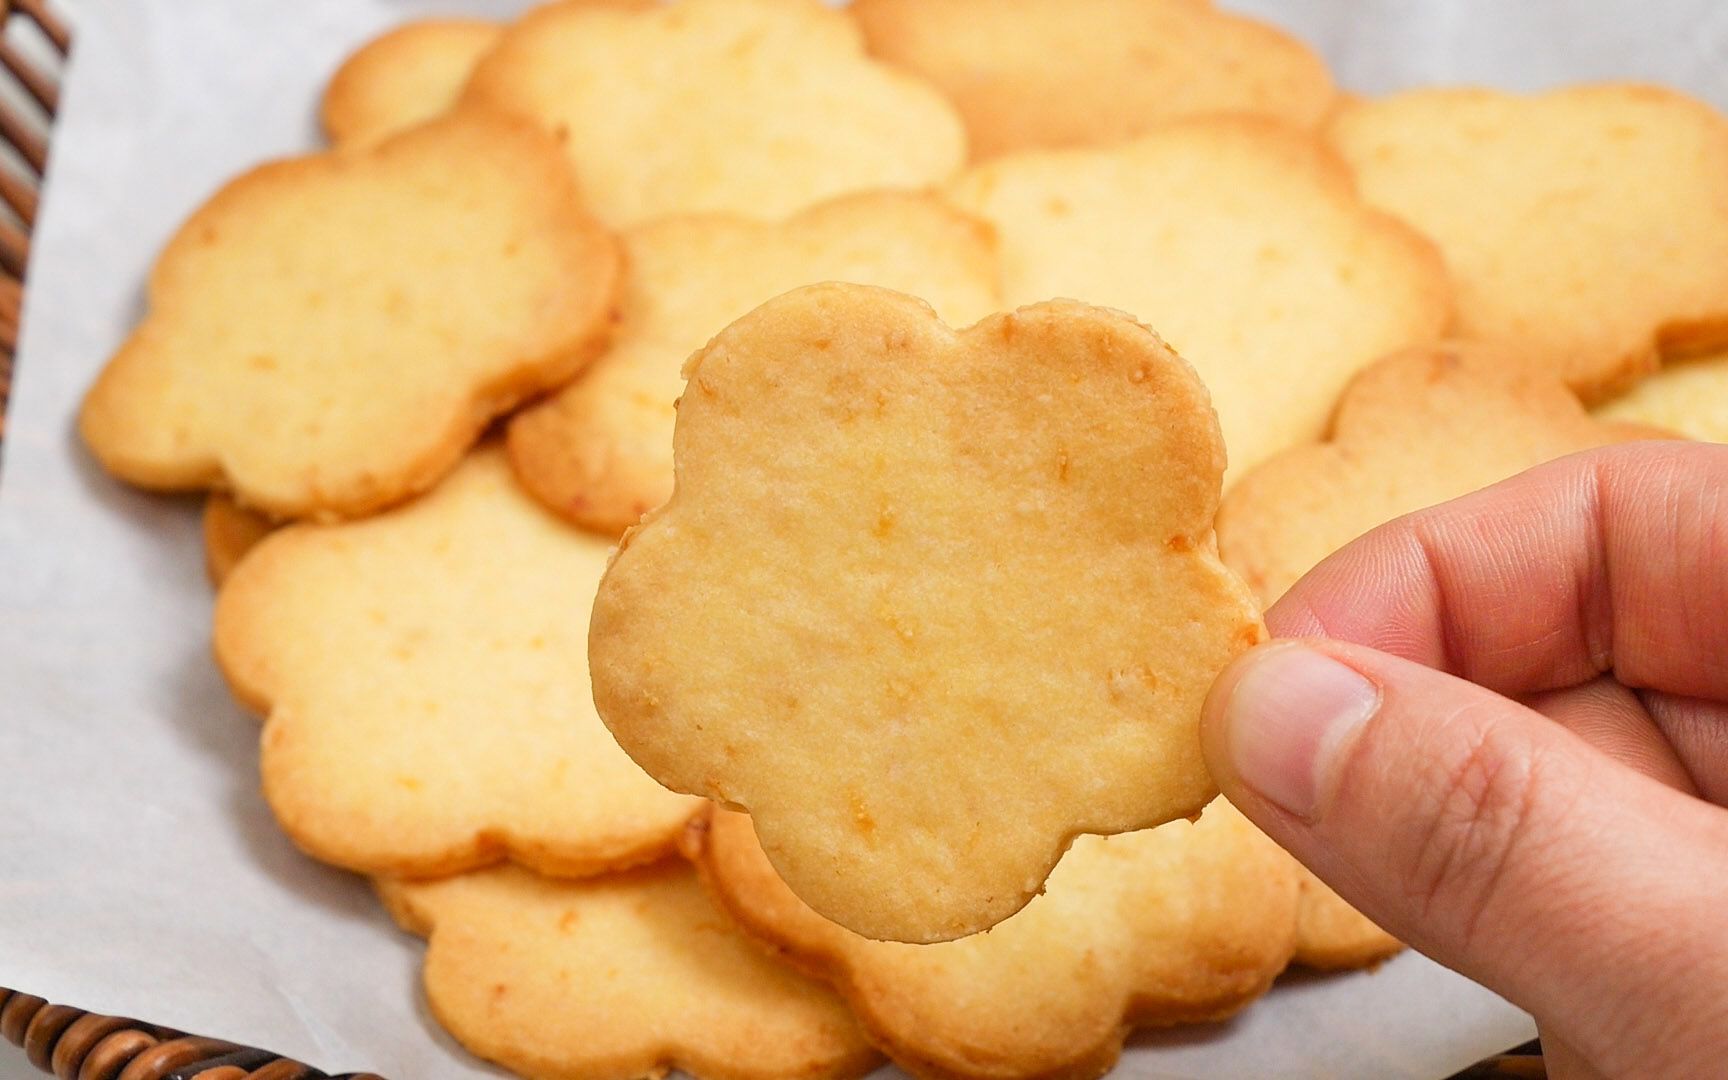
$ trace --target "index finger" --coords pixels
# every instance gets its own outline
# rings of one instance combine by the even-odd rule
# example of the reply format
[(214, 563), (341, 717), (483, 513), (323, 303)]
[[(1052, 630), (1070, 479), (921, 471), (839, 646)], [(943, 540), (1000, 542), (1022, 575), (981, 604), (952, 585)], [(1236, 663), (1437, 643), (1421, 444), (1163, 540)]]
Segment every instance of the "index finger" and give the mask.
[(1651, 441), (1590, 451), (1546, 464), (1483, 491), (1396, 520), (1356, 540), (1311, 571), (1266, 613), (1268, 626), (1278, 636), (1335, 638), (1379, 649), (1452, 673), (1503, 694), (1516, 695), (1571, 686), (1610, 672), (1625, 685), (1703, 698), (1728, 698), (1728, 446)]

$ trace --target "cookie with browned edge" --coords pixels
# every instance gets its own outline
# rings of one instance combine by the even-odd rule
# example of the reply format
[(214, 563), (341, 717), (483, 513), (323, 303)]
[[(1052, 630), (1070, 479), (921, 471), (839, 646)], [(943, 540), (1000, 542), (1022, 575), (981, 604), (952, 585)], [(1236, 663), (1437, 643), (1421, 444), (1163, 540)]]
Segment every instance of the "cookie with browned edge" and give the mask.
[(464, 92), (464, 99), (529, 118), (558, 139), (586, 197), (610, 226), (623, 228), (675, 213), (728, 212), (772, 220), (846, 192), (878, 188), (921, 188), (949, 177), (965, 159), (965, 131), (950, 104), (927, 83), (866, 56), (859, 30), (846, 15), (815, 0), (686, 0), (627, 12), (583, 0), (567, 0), (537, 8), (518, 21), (479, 65)]
[(589, 643), (597, 706), (621, 745), (663, 784), (752, 811), (767, 854), (792, 889), (823, 915), (869, 937), (938, 942), (986, 928), (1025, 906), (1075, 835), (1140, 830), (1195, 813), (1216, 793), (1199, 754), (1199, 706), (1215, 674), (1264, 633), (1247, 590), (1217, 560), (1212, 530), (1223, 462), (1216, 420), (1193, 370), (1132, 318), (1071, 301), (1050, 301), (953, 331), (919, 300), (878, 288), (827, 283), (784, 294), (733, 323), (691, 359), (675, 432), (675, 494), (625, 537), (596, 599)]
[(219, 593), (214, 622), (215, 654), (237, 697), (265, 717), (260, 764), (264, 793), (279, 823), (300, 848), (325, 861), (371, 874), (427, 876), (454, 873), (510, 859), (551, 875), (578, 876), (654, 860), (668, 851), (700, 801), (660, 788), (620, 750), (595, 713), (583, 657), (588, 609), (608, 558), (608, 543), (558, 520), (518, 488), (500, 447), (487, 444), (426, 497), (358, 523), (289, 525), (259, 543), (236, 567)]
[(1607, 396), (1654, 369), (1659, 358), (1728, 345), (1728, 119), (1709, 105), (1667, 89), (1626, 84), (1572, 86), (1532, 96), (1469, 88), (1415, 90), (1343, 108), (1329, 127), (1332, 144), (1348, 161), (1367, 201), (1408, 221), (1439, 245), (1457, 286), (1459, 335), (1498, 342), (1542, 365), (1590, 401)]
[(521, 121), (465, 111), (358, 152), (332, 151), (265, 165), (224, 187), (182, 226), (151, 272), (149, 313), (103, 370), (84, 400), (78, 423), (85, 442), (109, 471), (134, 484), (160, 490), (232, 489), (242, 504), (277, 518), (341, 519), (372, 513), (434, 485), (495, 418), (525, 398), (568, 381), (597, 353), (609, 329), (619, 270), (616, 244), (587, 212), (552, 141)]
[(1340, 392), (1353, 374), (1387, 352), (1437, 339), (1450, 318), (1451, 294), (1443, 264), (1431, 245), (1406, 226), (1362, 203), (1343, 164), (1309, 133), (1262, 118), (1230, 117), (1174, 121), (1133, 142), (1098, 149), (1028, 152), (1005, 156), (972, 168), (947, 190), (957, 204), (997, 227), (1005, 303), (1016, 306), (1060, 295), (1118, 308), (1150, 324), (1201, 373), (1217, 409), (1229, 457), (1231, 478), (1281, 449), (1318, 437)]
[(1105, 144), (1135, 137), (1172, 118), (1235, 111), (1263, 115), (1306, 127), (1317, 125), (1331, 110), (1336, 92), (1324, 62), (1312, 49), (1275, 27), (1192, 0), (854, 0), (849, 9), (862, 27), (872, 54), (928, 79), (950, 97), (965, 120), (975, 159), (1031, 148)]
[(866, 1072), (879, 1061), (841, 1000), (824, 986), (778, 963), (745, 937), (706, 895), (688, 864), (675, 861), (577, 883), (551, 881), (510, 866), (429, 882), (378, 881), (378, 892), (403, 928), (429, 939), (422, 980), (434, 1017), (467, 1048), (524, 1076), (576, 1080), (639, 1080), (680, 1070), (700, 1080), (846, 1080)]
[(1291, 955), (1298, 896), (1297, 867), (1287, 855), (1220, 798), (1193, 823), (1181, 821), (1138, 833), (1078, 839), (1051, 876), (1045, 893), (989, 932), (933, 946), (870, 941), (823, 919), (799, 900), (775, 874), (744, 815), (721, 811), (692, 825), (687, 847), (720, 904), (791, 964), (834, 984), (876, 1043), (915, 1077), (1000, 1079), (1096, 1077), (1114, 1063), (1131, 1028), (1217, 1020), (1235, 1013), (1267, 989)]

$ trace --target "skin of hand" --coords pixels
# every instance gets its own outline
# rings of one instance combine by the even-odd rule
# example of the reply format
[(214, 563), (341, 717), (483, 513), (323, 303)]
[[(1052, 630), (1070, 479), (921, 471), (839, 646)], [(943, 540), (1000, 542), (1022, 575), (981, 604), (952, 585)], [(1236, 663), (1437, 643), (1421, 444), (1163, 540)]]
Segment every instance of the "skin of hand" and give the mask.
[(1361, 910), (1404, 941), (1531, 1011), (1541, 1028), (1551, 1077), (1707, 1077), (1728, 1071), (1728, 551), (1728, 446), (1649, 441), (1566, 457), (1478, 493), (1386, 524), (1321, 563), (1266, 614), (1275, 640), (1243, 655), (1215, 683), (1201, 725), (1209, 765), (1223, 790), (1242, 811)]

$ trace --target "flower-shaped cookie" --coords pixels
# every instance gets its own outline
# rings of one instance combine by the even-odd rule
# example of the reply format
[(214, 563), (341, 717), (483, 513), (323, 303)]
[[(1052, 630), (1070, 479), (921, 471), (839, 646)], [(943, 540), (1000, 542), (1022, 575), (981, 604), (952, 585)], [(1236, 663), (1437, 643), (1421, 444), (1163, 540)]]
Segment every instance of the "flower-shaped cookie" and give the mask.
[(785, 294), (734, 323), (691, 359), (676, 431), (677, 486), (671, 500), (626, 536), (596, 599), (589, 644), (596, 703), (621, 745), (663, 784), (752, 811), (767, 854), (790, 886), (820, 913), (866, 936), (912, 941), (948, 940), (998, 923), (1031, 899), (1073, 836), (1144, 828), (1196, 813), (1216, 791), (1201, 762), (1197, 727), (1201, 701), (1217, 671), (1263, 634), (1249, 593), (1217, 560), (1212, 529), (1223, 463), (1216, 421), (1195, 373), (1148, 329), (1119, 313), (1062, 300), (952, 330), (917, 299), (871, 287), (825, 284)]
[(706, 895), (688, 865), (678, 861), (581, 882), (554, 882), (510, 866), (429, 882), (377, 881), (379, 893), (403, 929), (430, 938), (422, 978), (431, 1009), (441, 1024), (473, 1052), (525, 1076), (577, 1080), (638, 1080), (678, 1068), (701, 1080), (837, 1080), (862, 1074), (880, 1060), (839, 998), (824, 986), (780, 964), (744, 936)]
[(746, 816), (722, 811), (692, 824), (687, 847), (716, 898), (746, 928), (799, 968), (834, 984), (874, 1041), (914, 1076), (1004, 1079), (1098, 1076), (1113, 1063), (1130, 1028), (1222, 1019), (1267, 990), (1291, 956), (1298, 898), (1297, 864), (1220, 798), (1197, 819), (1118, 836), (1080, 838), (1051, 875), (1046, 893), (988, 933), (932, 946), (867, 940), (823, 919), (798, 900), (769, 866)]
[(550, 507), (582, 525), (617, 534), (667, 499), (673, 486), (672, 439), (676, 401), (684, 389), (683, 362), (717, 330), (779, 293), (812, 283), (838, 281), (881, 286), (919, 296), (955, 325), (964, 325), (998, 309), (994, 252), (987, 227), (925, 193), (873, 192), (831, 200), (778, 223), (760, 223), (723, 214), (674, 217), (628, 232), (623, 239), (629, 272), (621, 298), (619, 327), (607, 351), (578, 379), (555, 396), (516, 415), (509, 427), (510, 458), (525, 486)]
[(877, 188), (920, 188), (949, 177), (965, 160), (965, 132), (953, 108), (929, 84), (865, 56), (861, 33), (846, 15), (815, 0), (687, 0), (622, 11), (587, 0), (566, 0), (533, 10), (512, 27), (475, 70), (463, 98), (529, 118), (560, 139), (585, 195), (608, 224), (624, 228), (673, 213), (726, 212), (774, 220), (841, 193)]
[(566, 381), (596, 354), (608, 331), (618, 278), (617, 245), (586, 212), (553, 141), (518, 120), (463, 111), (371, 147), (323, 153), (264, 166), (229, 184), (190, 218), (163, 252), (150, 278), (150, 312), (102, 372), (84, 401), (79, 430), (104, 467), (127, 481), (156, 489), (232, 488), (241, 503), (276, 517), (342, 518), (368, 514), (431, 486), (453, 466), (491, 420), (525, 398)]
[(1430, 236), (1444, 255), (1457, 289), (1459, 336), (1505, 343), (1593, 401), (1654, 370), (1658, 358), (1728, 345), (1728, 117), (1705, 103), (1659, 87), (1602, 83), (1528, 96), (1474, 88), (1430, 88), (1354, 102), (1339, 112), (1330, 127), (1330, 140), (1353, 168), (1364, 197)]
[(580, 875), (647, 861), (667, 852), (699, 801), (657, 786), (619, 749), (595, 713), (582, 655), (587, 612), (608, 557), (607, 543), (559, 521), (517, 487), (500, 447), (481, 447), (432, 493), (391, 512), (356, 523), (288, 526), (263, 540), (237, 564), (218, 596), (214, 633), (217, 658), (237, 696), (266, 716), (260, 763), (265, 794), (285, 832), (310, 855), (360, 872), (424, 876), (452, 873), (509, 858), (554, 875)]
[(987, 157), (1022, 149), (1110, 143), (1140, 135), (1161, 122), (1182, 116), (1234, 112), (1273, 116), (1304, 127), (1318, 124), (1333, 105), (1336, 91), (1322, 58), (1299, 40), (1270, 25), (1190, 0), (856, 0), (849, 9), (863, 27), (871, 53), (929, 79), (952, 99), (966, 122), (974, 157)]
[(1168, 123), (1139, 140), (1096, 149), (1032, 152), (1004, 156), (971, 169), (948, 188), (949, 197), (997, 228), (1006, 304), (1018, 305), (1063, 295), (1118, 308), (1151, 325), (1199, 371), (1214, 399), (1228, 450), (1231, 478), (1279, 450), (1319, 436), (1340, 391), (1355, 372), (1386, 353), (1438, 339), (1449, 319), (1451, 295), (1443, 264), (1431, 245), (1402, 223), (1368, 208), (1356, 195), (1348, 170), (1309, 133), (1262, 117), (1204, 117)]

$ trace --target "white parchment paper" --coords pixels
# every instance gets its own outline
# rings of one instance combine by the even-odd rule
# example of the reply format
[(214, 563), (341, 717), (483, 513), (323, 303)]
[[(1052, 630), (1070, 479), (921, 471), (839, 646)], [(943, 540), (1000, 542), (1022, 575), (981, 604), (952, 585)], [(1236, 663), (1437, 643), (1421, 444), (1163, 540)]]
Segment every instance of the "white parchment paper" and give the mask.
[[(372, 1069), (398, 1080), (493, 1075), (452, 1045), (428, 1018), (417, 990), (419, 944), (392, 927), (362, 882), (300, 857), (274, 827), (256, 788), (256, 723), (233, 706), (208, 655), (210, 592), (203, 577), (195, 500), (141, 496), (105, 478), (73, 439), (72, 418), (82, 390), (140, 313), (142, 281), (157, 250), (180, 220), (222, 180), (260, 160), (314, 146), (313, 105), (322, 82), (347, 49), (393, 21), (431, 12), (507, 15), (522, 3), (478, 0), (61, 0), (74, 17), (77, 40), (37, 242), (18, 374), (0, 471), (0, 983), (58, 1000), (263, 1046), (333, 1070)], [(1728, 107), (1728, 6), (1708, 0), (1450, 0), (1234, 0), (1299, 31), (1324, 50), (1348, 87), (1373, 92), (1424, 81), (1471, 81), (1524, 89), (1576, 78), (1637, 77), (1667, 81)], [(1411, 953), (1373, 974), (1289, 979), (1233, 1024), (1135, 1038), (1120, 1071), (1132, 1077), (1438, 1077), (1531, 1036), (1530, 1020), (1489, 993)], [(0, 1048), (0, 1077), (38, 1076)]]

